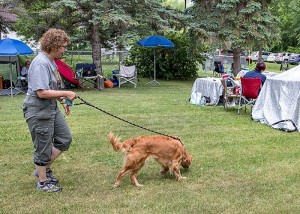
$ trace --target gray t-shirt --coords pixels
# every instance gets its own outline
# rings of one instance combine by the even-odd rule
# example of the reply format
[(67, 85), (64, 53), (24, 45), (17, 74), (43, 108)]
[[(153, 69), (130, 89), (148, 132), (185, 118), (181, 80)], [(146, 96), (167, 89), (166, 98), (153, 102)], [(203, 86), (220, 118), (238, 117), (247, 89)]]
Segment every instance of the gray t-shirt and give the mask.
[(56, 65), (53, 60), (50, 59), (44, 52), (40, 52), (33, 60), (30, 65), (28, 72), (28, 89), (27, 94), (31, 96), (37, 96), (37, 95), (36, 91), (42, 89), (47, 90), (51, 89), (52, 90), (58, 90), (61, 84), (61, 78)]

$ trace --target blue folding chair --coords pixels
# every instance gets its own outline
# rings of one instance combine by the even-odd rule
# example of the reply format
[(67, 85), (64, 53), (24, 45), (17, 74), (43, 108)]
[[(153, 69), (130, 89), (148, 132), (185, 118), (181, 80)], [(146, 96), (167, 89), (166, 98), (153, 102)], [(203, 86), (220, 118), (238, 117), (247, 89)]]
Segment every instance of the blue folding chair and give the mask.
[(75, 70), (76, 78), (79, 79), (80, 82), (82, 86), (82, 92), (84, 88), (84, 83), (86, 83), (88, 82), (94, 85), (95, 89), (97, 86), (97, 80), (98, 76), (95, 64), (91, 63), (78, 63)]

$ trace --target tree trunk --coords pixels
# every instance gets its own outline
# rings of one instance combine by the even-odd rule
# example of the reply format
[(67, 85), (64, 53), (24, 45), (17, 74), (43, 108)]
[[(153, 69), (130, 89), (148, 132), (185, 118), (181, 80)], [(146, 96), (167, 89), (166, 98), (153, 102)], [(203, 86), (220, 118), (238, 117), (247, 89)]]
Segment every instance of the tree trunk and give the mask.
[(259, 45), (259, 54), (258, 61), (261, 61), (262, 59), (262, 47), (263, 46)]
[(97, 79), (97, 88), (100, 89), (104, 89), (104, 76), (102, 71), (101, 60), (101, 46), (99, 32), (99, 25), (97, 24), (93, 24), (92, 27), (92, 54), (93, 62), (96, 66), (98, 78)]
[[(121, 43), (118, 44), (118, 50), (120, 51), (119, 54), (119, 67), (121, 63), (122, 64), (123, 64), (125, 57), (124, 50), (125, 50), (124, 46), (124, 42), (122, 39)], [(124, 34), (124, 27), (123, 23), (120, 27), (120, 36), (122, 37)]]
[(234, 48), (233, 51), (233, 74), (235, 77), (240, 70), (241, 70), (241, 66), (240, 57), (241, 49), (239, 48)]

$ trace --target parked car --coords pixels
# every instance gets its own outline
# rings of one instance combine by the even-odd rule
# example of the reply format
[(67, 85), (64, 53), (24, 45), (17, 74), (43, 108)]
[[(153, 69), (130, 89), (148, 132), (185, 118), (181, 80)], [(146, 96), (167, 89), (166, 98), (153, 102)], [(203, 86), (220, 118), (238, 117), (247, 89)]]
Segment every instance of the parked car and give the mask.
[(292, 64), (300, 65), (300, 54), (291, 54), (289, 57), (288, 61), (291, 65)]
[[(259, 55), (259, 51), (254, 51), (251, 53), (251, 57), (252, 61), (256, 61), (254, 62), (258, 61)], [(272, 53), (267, 51), (262, 51), (262, 59), (265, 61), (267, 61), (267, 57)]]
[(267, 60), (265, 61), (269, 62), (274, 63), (277, 55), (277, 53), (271, 53), (267, 58)]
[(275, 61), (276, 63), (280, 63), (285, 61), (286, 63), (289, 59), (289, 56), (293, 53), (284, 52), (286, 53), (278, 53), (276, 57), (275, 56)]

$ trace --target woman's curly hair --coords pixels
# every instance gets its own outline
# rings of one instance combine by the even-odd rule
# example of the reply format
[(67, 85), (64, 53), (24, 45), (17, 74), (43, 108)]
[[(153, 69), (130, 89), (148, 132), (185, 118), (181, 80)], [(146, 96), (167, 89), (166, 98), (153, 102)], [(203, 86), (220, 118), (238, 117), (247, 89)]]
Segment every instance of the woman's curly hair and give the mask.
[(56, 51), (65, 44), (65, 43), (70, 44), (70, 39), (66, 32), (63, 30), (54, 28), (50, 28), (43, 34), (39, 41), (40, 41), (41, 49), (47, 53), (49, 53), (53, 51)]

